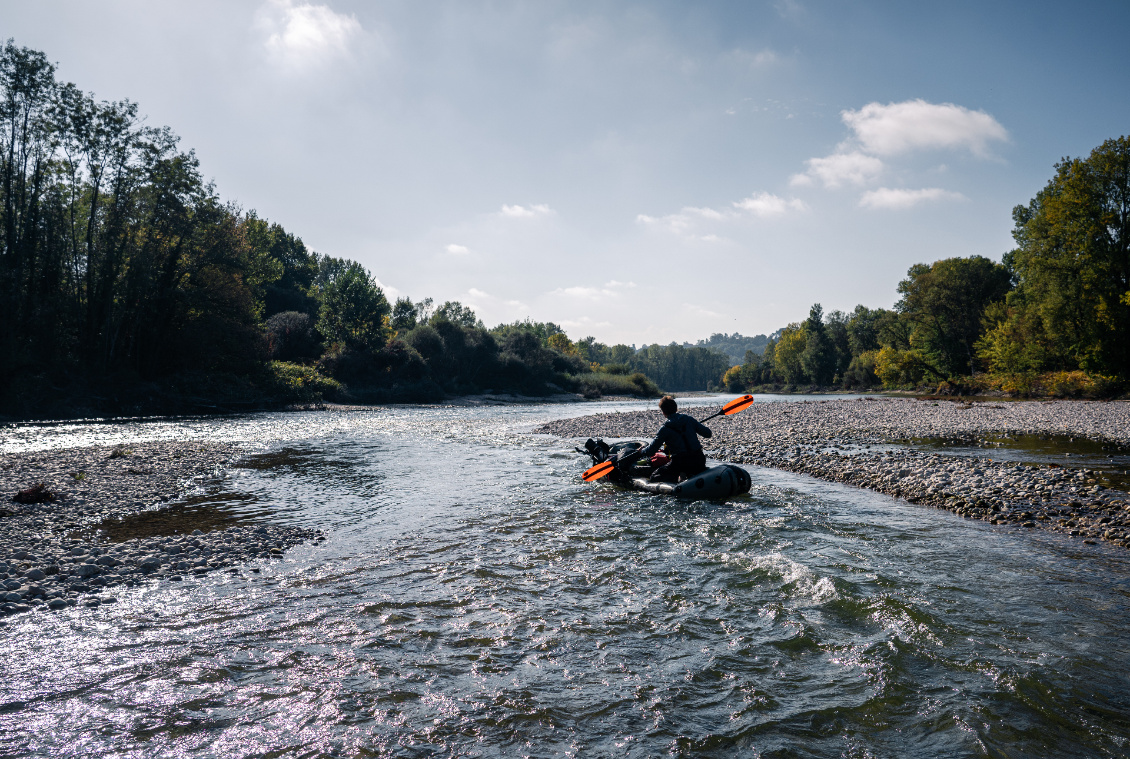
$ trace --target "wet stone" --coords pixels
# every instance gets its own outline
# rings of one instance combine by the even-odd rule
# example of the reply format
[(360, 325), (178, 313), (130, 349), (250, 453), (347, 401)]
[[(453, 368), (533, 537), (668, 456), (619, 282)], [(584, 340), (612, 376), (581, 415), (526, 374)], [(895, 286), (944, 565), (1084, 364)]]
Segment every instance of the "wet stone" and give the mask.
[[(164, 442), (129, 446), (120, 456), (111, 457), (109, 448), (72, 449), (0, 456), (0, 492), (13, 492), (31, 482), (45, 482), (60, 498), (49, 505), (19, 505), (20, 513), (0, 519), (0, 590), (21, 595), (21, 605), (27, 606), (28, 586), (35, 585), (47, 592), (45, 606), (75, 605), (93, 592), (162, 579), (182, 578), (185, 573), (203, 574), (251, 560), (266, 542), (282, 551), (323, 536), (313, 530), (249, 522), (221, 509), (195, 505), (196, 496), (184, 497), (185, 490), (210, 481), (241, 452), (238, 446), (195, 442)], [(67, 593), (67, 598), (50, 597), (51, 592)], [(77, 470), (85, 473), (81, 481), (72, 476)], [(233, 501), (247, 497), (233, 494)], [(14, 608), (16, 601), (4, 601)]]

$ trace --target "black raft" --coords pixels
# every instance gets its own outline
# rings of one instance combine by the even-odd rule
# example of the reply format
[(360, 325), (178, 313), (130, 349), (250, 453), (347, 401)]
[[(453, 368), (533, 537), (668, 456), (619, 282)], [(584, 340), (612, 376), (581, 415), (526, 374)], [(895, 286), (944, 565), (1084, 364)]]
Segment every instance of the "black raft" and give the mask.
[[(607, 479), (624, 488), (692, 500), (720, 500), (750, 492), (751, 480), (749, 473), (741, 467), (728, 464), (720, 464), (709, 468), (679, 483), (653, 482), (648, 479), (656, 468), (644, 459), (629, 465), (616, 468), (607, 475)], [(638, 441), (626, 441), (609, 445), (601, 439), (589, 439), (579, 452), (586, 453), (592, 457), (594, 464), (612, 460), (645, 447), (646, 443)]]

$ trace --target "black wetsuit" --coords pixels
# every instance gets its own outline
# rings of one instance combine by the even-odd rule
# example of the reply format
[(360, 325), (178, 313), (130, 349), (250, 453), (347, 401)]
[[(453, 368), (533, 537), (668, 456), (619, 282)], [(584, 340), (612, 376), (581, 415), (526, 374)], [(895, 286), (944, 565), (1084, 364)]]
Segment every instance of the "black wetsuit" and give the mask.
[(698, 435), (707, 438), (712, 436), (711, 430), (692, 417), (677, 412), (667, 419), (650, 445), (641, 451), (640, 457), (650, 457), (666, 443), (670, 461), (655, 471), (650, 478), (654, 481), (676, 482), (681, 474), (688, 478), (706, 469), (705, 457)]

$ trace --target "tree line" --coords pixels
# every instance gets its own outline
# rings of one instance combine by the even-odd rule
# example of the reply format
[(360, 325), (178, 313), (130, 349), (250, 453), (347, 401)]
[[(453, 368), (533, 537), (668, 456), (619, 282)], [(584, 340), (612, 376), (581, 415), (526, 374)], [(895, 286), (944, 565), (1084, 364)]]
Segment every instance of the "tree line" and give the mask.
[(693, 389), (719, 383), (721, 371), (713, 354), (672, 345), (636, 351), (628, 345), (605, 346), (588, 337), (574, 344), (557, 324), (526, 321), (486, 328), (466, 305), (402, 298), (391, 304), (370, 271), (357, 262), (316, 253), (283, 227), (225, 200), (201, 177), (199, 160), (170, 129), (146, 126), (136, 103), (99, 101), (75, 85), (59, 81), (45, 54), (7, 41), (0, 50), (0, 303), (5, 324), (0, 333), (0, 410), (23, 415), (58, 408), (57, 399), (85, 394), (94, 410), (118, 412), (214, 408), (326, 397), (360, 400), (430, 400), (447, 394), (485, 392), (657, 395), (660, 388)]
[(993, 389), (1024, 395), (1108, 395), (1124, 391), (1130, 381), (1130, 137), (1106, 140), (1086, 158), (1065, 158), (1055, 166), (1055, 177), (1028, 203), (1013, 210), (1015, 247), (998, 264), (984, 257), (951, 258), (912, 266), (897, 288), (901, 297), (893, 309), (870, 309), (861, 305), (849, 314), (813, 306), (806, 320), (788, 325), (769, 342), (761, 356), (748, 351), (742, 364), (727, 371), (722, 382), (733, 392), (754, 387), (910, 388), (938, 384), (943, 390), (978, 391)]

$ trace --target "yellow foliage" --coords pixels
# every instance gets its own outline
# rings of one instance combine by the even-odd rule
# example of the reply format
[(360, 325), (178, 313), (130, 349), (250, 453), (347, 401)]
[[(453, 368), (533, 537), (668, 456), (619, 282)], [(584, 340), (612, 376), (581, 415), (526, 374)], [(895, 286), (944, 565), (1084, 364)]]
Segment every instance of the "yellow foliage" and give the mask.
[(557, 351), (566, 355), (573, 355), (577, 353), (577, 349), (573, 342), (563, 333), (557, 333), (550, 336), (547, 341), (549, 347)]

